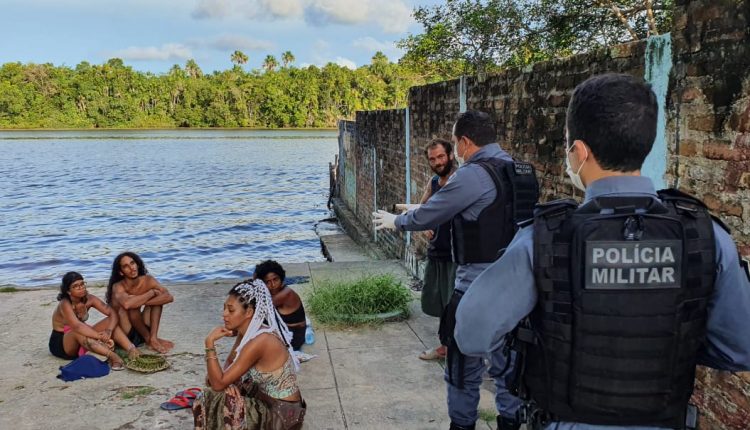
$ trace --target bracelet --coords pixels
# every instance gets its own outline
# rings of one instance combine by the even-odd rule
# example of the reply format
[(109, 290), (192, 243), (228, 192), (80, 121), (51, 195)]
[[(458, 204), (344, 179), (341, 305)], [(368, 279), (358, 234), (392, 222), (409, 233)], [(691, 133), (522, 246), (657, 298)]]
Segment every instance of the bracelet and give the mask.
[(208, 361), (209, 360), (214, 359), (218, 361), (218, 357), (214, 355), (212, 356), (207, 356), (205, 357), (206, 361), (207, 363)]

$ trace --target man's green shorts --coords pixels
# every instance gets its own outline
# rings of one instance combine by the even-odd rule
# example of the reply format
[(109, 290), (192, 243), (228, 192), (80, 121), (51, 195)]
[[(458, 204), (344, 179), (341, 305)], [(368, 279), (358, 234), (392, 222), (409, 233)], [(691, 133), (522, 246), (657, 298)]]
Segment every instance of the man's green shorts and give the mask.
[(431, 316), (438, 317), (442, 315), (443, 310), (447, 305), (451, 297), (454, 288), (456, 269), (456, 264), (451, 261), (441, 261), (428, 258), (425, 270), (424, 279), (424, 284), (421, 297), (421, 306), (424, 313)]

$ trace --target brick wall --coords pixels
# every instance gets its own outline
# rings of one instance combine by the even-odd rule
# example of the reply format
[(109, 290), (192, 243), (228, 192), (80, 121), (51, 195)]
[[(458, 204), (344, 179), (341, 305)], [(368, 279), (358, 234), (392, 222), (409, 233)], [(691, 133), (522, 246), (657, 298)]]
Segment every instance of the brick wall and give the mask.
[[(681, 1), (676, 2), (675, 24), (672, 33), (675, 66), (670, 84), (668, 136), (670, 158), (668, 171), (669, 183), (701, 198), (730, 227), (743, 255), (747, 258), (750, 250), (750, 1), (725, 0), (721, 1)], [(750, 429), (750, 373), (732, 373), (698, 368), (696, 391), (693, 400), (701, 407), (703, 428)]]
[[(732, 228), (733, 236), (745, 258), (750, 257), (750, 0), (676, 0), (674, 26), (670, 35), (599, 50), (585, 54), (536, 64), (522, 69), (511, 69), (481, 81), (471, 77), (411, 88), (407, 110), (357, 112), (353, 148), (354, 160), (340, 156), (345, 163), (354, 163), (356, 174), (356, 207), (349, 206), (355, 213), (358, 222), (369, 229), (371, 238), (391, 257), (403, 259), (413, 270), (424, 253), (426, 242), (420, 233), (412, 233), (407, 247), (407, 235), (397, 233), (373, 233), (369, 214), (376, 208), (390, 210), (393, 204), (405, 201), (408, 188), (412, 204), (418, 201), (432, 174), (423, 154), (425, 146), (434, 137), (450, 138), (453, 122), (462, 105), (492, 113), (498, 125), (498, 142), (515, 157), (534, 163), (540, 181), (542, 201), (567, 197), (579, 197), (564, 174), (563, 133), (566, 106), (576, 85), (592, 75), (608, 72), (619, 72), (647, 78), (653, 83), (654, 74), (662, 73), (666, 85), (659, 109), (664, 116), (663, 138), (656, 137), (663, 149), (662, 164), (666, 163), (657, 180), (702, 198), (716, 215)], [(703, 428), (750, 429), (750, 374), (718, 372), (699, 368), (694, 401), (701, 406)], [(659, 69), (654, 59), (671, 48), (671, 67)]]

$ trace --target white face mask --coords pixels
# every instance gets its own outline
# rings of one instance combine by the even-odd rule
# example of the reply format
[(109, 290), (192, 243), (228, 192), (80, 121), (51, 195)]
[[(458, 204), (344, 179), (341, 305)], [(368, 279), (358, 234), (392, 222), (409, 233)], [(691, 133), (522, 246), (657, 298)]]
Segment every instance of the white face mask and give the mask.
[(586, 161), (588, 155), (585, 146), (583, 147), (586, 152), (586, 157), (579, 167), (577, 172), (573, 172), (570, 162), (569, 158), (570, 150), (574, 147), (572, 146), (566, 149), (566, 172), (570, 178), (573, 185), (581, 191), (585, 191), (586, 187), (584, 185), (580, 176), (580, 172), (582, 168)]
[(461, 167), (465, 162), (463, 156), (459, 155), (459, 150), (461, 142), (459, 139), (456, 146), (455, 157), (454, 157), (459, 167)]

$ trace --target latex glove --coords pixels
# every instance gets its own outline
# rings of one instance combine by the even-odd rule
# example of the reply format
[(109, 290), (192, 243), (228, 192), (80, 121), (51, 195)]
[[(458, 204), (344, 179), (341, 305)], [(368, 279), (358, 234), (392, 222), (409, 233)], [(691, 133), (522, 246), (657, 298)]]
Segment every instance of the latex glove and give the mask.
[(402, 213), (408, 211), (415, 209), (420, 207), (420, 204), (395, 204), (394, 207), (396, 211), (401, 211)]
[(373, 224), (376, 231), (387, 229), (396, 229), (395, 223), (396, 215), (390, 213), (383, 210), (379, 210), (372, 213), (373, 219)]

